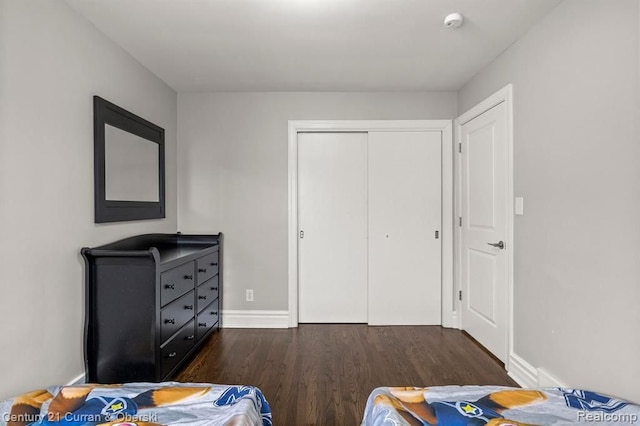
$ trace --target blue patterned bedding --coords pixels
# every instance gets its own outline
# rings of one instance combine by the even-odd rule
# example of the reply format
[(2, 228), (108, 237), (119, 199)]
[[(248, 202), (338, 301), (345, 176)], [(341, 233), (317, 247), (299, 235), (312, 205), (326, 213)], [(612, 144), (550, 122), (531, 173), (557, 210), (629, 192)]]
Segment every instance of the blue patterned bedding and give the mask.
[(620, 425), (640, 424), (640, 406), (615, 398), (589, 391), (561, 388), (548, 388), (536, 390), (491, 386), (443, 386), (430, 388), (398, 387), (386, 387), (374, 389), (368, 399), (362, 424), (366, 426), (387, 426), (462, 425), (564, 425), (582, 423)]
[(229, 386), (209, 384), (167, 382), (163, 383), (135, 383), (119, 385), (84, 385), (48, 388), (31, 392), (0, 402), (0, 425), (18, 426), (37, 425), (81, 426), (136, 426), (181, 425), (272, 426), (272, 418), (269, 405), (259, 389), (251, 386)]

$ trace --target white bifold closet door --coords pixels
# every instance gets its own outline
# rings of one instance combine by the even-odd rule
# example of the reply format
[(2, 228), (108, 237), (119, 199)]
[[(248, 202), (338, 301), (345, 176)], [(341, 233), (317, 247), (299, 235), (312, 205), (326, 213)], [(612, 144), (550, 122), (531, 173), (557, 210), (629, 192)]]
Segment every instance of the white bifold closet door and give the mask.
[(299, 257), (299, 323), (367, 323), (367, 133), (299, 133), (298, 138), (298, 187)]
[(392, 132), (359, 133), (298, 133), (298, 203), (299, 243), (298, 247), (299, 289), (299, 322), (333, 323), (338, 322), (367, 323), (374, 325), (424, 325), (441, 324), (441, 132)]
[(441, 158), (441, 132), (370, 132), (368, 140), (368, 180), (369, 184), (368, 209), (369, 230), (368, 261), (368, 323), (372, 325), (441, 325)]

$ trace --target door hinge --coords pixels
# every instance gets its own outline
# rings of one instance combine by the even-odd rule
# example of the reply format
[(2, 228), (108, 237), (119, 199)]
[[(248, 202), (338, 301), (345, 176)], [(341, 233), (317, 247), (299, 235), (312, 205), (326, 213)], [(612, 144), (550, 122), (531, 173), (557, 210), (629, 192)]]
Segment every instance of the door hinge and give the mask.
[(300, 239), (303, 239), (304, 237), (304, 232), (302, 229), (300, 232)]
[(459, 294), (459, 301), (462, 301), (462, 292), (460, 289)]
[(462, 217), (459, 217), (459, 227), (462, 227)]
[(439, 232), (437, 229), (435, 232), (435, 239), (439, 239)]
[(458, 143), (459, 153), (462, 153), (462, 146), (461, 142)]

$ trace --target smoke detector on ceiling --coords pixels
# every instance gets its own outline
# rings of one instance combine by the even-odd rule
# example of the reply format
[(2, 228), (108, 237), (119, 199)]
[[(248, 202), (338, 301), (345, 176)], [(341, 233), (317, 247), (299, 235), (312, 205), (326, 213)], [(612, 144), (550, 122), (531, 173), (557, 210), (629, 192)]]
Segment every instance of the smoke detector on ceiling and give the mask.
[(445, 28), (456, 28), (461, 26), (464, 20), (464, 18), (461, 14), (457, 13), (452, 13), (448, 15), (447, 15), (444, 20), (444, 24)]

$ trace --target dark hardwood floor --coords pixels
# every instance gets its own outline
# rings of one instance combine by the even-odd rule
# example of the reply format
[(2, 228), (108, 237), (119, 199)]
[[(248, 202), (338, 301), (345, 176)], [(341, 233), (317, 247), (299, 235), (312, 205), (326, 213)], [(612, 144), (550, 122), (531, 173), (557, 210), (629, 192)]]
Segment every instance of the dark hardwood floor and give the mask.
[(302, 324), (296, 329), (224, 329), (213, 335), (200, 352), (177, 376), (176, 380), (187, 382), (207, 382), (225, 384), (246, 384), (260, 387), (271, 406), (275, 425), (360, 425), (367, 397), (374, 388), (382, 386), (428, 386), (454, 384), (488, 384), (518, 386), (507, 375), (502, 366), (471, 339), (462, 332), (436, 326), (372, 327), (362, 324)]

